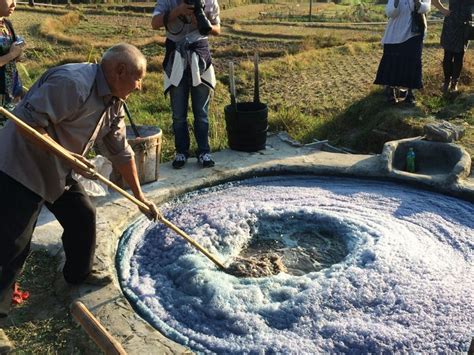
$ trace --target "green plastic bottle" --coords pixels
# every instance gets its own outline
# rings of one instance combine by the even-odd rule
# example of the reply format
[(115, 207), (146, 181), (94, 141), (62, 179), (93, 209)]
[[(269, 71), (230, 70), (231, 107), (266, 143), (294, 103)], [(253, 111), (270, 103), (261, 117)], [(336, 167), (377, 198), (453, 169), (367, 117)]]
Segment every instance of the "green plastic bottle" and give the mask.
[(406, 159), (406, 170), (411, 173), (415, 173), (415, 153), (413, 148), (411, 147), (410, 147), (407, 154)]

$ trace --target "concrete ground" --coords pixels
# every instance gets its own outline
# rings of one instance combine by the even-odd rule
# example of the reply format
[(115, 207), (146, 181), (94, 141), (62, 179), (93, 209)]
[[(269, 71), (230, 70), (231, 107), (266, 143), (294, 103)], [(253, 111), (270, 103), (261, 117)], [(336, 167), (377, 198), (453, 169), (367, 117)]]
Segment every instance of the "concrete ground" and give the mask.
[[(303, 146), (290, 140), (284, 132), (268, 137), (266, 150), (253, 153), (249, 153), (226, 150), (215, 153), (216, 167), (209, 169), (201, 169), (194, 159), (190, 159), (183, 170), (173, 170), (170, 163), (161, 165), (159, 181), (143, 186), (147, 196), (159, 204), (173, 197), (187, 192), (233, 179), (242, 179), (250, 176), (288, 173), (366, 177), (397, 180), (420, 185), (469, 200), (474, 202), (474, 178), (464, 176), (470, 167), (470, 160), (461, 162), (461, 167), (457, 166), (458, 176), (450, 171), (435, 177), (402, 172), (393, 167), (391, 160), (396, 144), (379, 155), (362, 155), (331, 153), (320, 150), (321, 145)], [(117, 193), (112, 193), (109, 197), (96, 199), (98, 222), (98, 242), (96, 256), (96, 268), (114, 276), (114, 284), (101, 288), (86, 286), (71, 288), (64, 283), (59, 272), (55, 286), (67, 294), (65, 302), (82, 301), (129, 354), (157, 353), (161, 354), (176, 353), (189, 353), (190, 350), (168, 339), (149, 325), (136, 314), (120, 290), (114, 264), (115, 253), (118, 241), (124, 230), (139, 214), (137, 207)], [(33, 248), (45, 248), (53, 255), (61, 253), (61, 228), (52, 215), (43, 210), (34, 234)]]

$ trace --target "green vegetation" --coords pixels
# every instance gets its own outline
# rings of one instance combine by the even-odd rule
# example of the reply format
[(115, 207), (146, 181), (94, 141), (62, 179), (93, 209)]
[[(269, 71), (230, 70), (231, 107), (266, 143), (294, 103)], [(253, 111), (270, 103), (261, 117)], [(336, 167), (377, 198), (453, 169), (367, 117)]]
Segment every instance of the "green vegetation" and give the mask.
[[(224, 107), (230, 103), (228, 91), (228, 62), (235, 62), (238, 97), (239, 102), (252, 100), (253, 86), (253, 54), (258, 51), (260, 58), (260, 97), (269, 107), (270, 131), (286, 130), (295, 140), (308, 144), (315, 139), (329, 139), (330, 143), (362, 152), (379, 153), (384, 141), (422, 134), (424, 123), (444, 119), (466, 127), (466, 135), (459, 143), (474, 155), (474, 58), (468, 50), (459, 93), (443, 97), (440, 92), (442, 78), (441, 61), (443, 53), (438, 45), (441, 23), (430, 23), (423, 56), (425, 90), (417, 93), (418, 103), (415, 107), (386, 105), (380, 87), (372, 85), (382, 52), (380, 41), (385, 27), (383, 23), (367, 24), (363, 22), (383, 21), (383, 6), (365, 2), (313, 3), (313, 22), (308, 22), (309, 1), (296, 3), (224, 0), (222, 4), (223, 36), (211, 38), (218, 83), (210, 109), (211, 137), (212, 150), (226, 149), (227, 141), (224, 118)], [(25, 36), (28, 46), (19, 70), (25, 85), (29, 86), (49, 67), (67, 62), (98, 61), (104, 49), (118, 42), (127, 42), (137, 45), (148, 57), (148, 72), (142, 92), (132, 95), (128, 103), (133, 117), (138, 124), (157, 125), (163, 129), (162, 160), (172, 159), (174, 149), (169, 101), (163, 94), (162, 62), (164, 53), (162, 32), (150, 30), (150, 14), (154, 3), (84, 5), (65, 8), (18, 7), (12, 18), (18, 34)], [(8, 324), (7, 334), (16, 342), (22, 352), (43, 353), (87, 353), (96, 351), (80, 330), (67, 316), (67, 311), (51, 290), (51, 271), (57, 261), (43, 253), (34, 253), (29, 260), (21, 285), (32, 292), (32, 298), (15, 313), (14, 324)], [(45, 309), (40, 317), (37, 309)]]
[[(450, 114), (469, 116), (471, 101), (462, 98), (473, 94), (469, 85), (472, 72), (472, 60), (467, 54), (461, 94), (446, 98), (441, 97), (438, 88), (441, 78), (440, 63), (442, 52), (437, 44), (441, 27), (439, 23), (430, 24), (424, 55), (426, 89), (419, 96), (419, 103), (415, 111), (392, 106), (386, 109), (379, 88), (371, 85), (381, 56), (380, 40), (384, 30), (384, 24), (355, 24), (353, 19), (335, 14), (360, 14), (373, 12), (380, 14), (383, 6), (363, 3), (353, 6), (329, 3), (313, 3), (313, 13), (323, 15), (326, 23), (291, 22), (270, 16), (273, 12), (282, 15), (291, 10), (291, 16), (303, 16), (308, 10), (308, 2), (296, 6), (287, 4), (257, 4), (230, 8), (222, 12), (224, 36), (212, 38), (214, 60), (219, 81), (211, 107), (211, 142), (213, 150), (223, 149), (227, 145), (223, 111), (224, 106), (229, 103), (227, 69), (230, 60), (237, 63), (238, 100), (249, 100), (252, 86), (252, 56), (257, 50), (261, 58), (261, 86), (262, 98), (270, 107), (270, 128), (274, 130), (286, 130), (296, 139), (307, 142), (317, 139), (330, 139), (331, 143), (342, 145), (364, 152), (378, 152), (385, 140), (419, 133), (423, 122), (436, 116), (451, 119)], [(163, 33), (149, 30), (149, 15), (109, 12), (98, 14), (98, 6), (83, 6), (69, 12), (57, 10), (35, 12), (19, 9), (13, 19), (20, 33), (25, 32), (30, 47), (20, 71), (28, 86), (48, 67), (71, 61), (98, 61), (103, 50), (114, 43), (125, 41), (138, 45), (149, 58), (149, 72), (142, 92), (131, 97), (129, 105), (134, 118), (138, 123), (159, 125), (164, 133), (163, 160), (170, 160), (173, 154), (173, 142), (169, 101), (162, 93), (161, 63), (163, 58)], [(469, 141), (463, 141), (471, 149)]]

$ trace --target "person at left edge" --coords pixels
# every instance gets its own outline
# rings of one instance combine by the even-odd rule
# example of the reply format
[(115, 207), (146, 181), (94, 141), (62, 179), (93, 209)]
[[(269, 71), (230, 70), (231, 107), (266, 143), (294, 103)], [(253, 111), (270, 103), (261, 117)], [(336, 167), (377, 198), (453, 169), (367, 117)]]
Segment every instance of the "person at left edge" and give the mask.
[[(44, 205), (54, 214), (64, 229), (62, 240), (66, 261), (63, 270), (64, 279), (71, 284), (87, 283), (103, 286), (111, 276), (96, 274), (93, 269), (96, 240), (96, 219), (95, 208), (82, 187), (71, 175), (72, 170), (66, 161), (50, 152), (37, 141), (27, 137), (11, 120), (0, 132), (0, 247), (0, 317), (8, 316), (13, 287), (28, 254), (32, 235), (40, 209)], [(102, 152), (107, 155), (129, 185), (135, 197), (149, 207), (148, 217), (155, 219), (160, 215), (156, 206), (143, 195), (138, 178), (133, 151), (126, 139), (123, 102), (134, 90), (140, 90), (146, 71), (146, 59), (136, 47), (128, 44), (119, 44), (110, 48), (104, 53), (100, 64), (74, 63), (51, 68), (34, 84), (13, 112), (17, 116), (42, 134), (53, 139), (74, 156), (90, 166), (89, 162), (83, 157), (96, 140), (102, 141)], [(77, 172), (87, 176), (86, 171)]]
[[(16, 7), (16, 0), (0, 0), (0, 105), (9, 110), (13, 109), (15, 105), (20, 99), (23, 94), (23, 89), (16, 63), (21, 56), (25, 48), (25, 41), (19, 36), (17, 36), (12, 23), (8, 18), (12, 15)], [(0, 116), (0, 127), (4, 124), (4, 118)]]

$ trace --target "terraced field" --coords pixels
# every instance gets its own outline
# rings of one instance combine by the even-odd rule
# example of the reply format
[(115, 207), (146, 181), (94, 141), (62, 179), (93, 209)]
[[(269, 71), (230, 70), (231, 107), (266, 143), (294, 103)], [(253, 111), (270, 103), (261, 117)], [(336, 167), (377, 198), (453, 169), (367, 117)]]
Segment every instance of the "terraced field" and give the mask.
[[(367, 14), (376, 20), (383, 11), (383, 6), (364, 8), (321, 3), (317, 3), (312, 11), (315, 17), (323, 22), (310, 22), (301, 20), (308, 10), (307, 6), (271, 5), (265, 4), (228, 8), (222, 11), (223, 35), (210, 38), (219, 84), (216, 90), (211, 110), (211, 145), (214, 150), (227, 146), (222, 107), (229, 103), (227, 67), (230, 61), (237, 64), (237, 87), (240, 100), (249, 100), (252, 86), (252, 57), (258, 51), (261, 63), (261, 96), (270, 107), (270, 127), (275, 130), (286, 129), (297, 139), (308, 142), (314, 138), (323, 139), (329, 138), (335, 142), (349, 146), (353, 143), (339, 130), (337, 139), (327, 134), (327, 122), (346, 113), (350, 108), (373, 97), (380, 100), (380, 95), (371, 95), (381, 90), (372, 84), (382, 52), (380, 42), (385, 26), (383, 22), (365, 23)], [(142, 4), (148, 13), (138, 13), (110, 11), (111, 7), (81, 7), (78, 12), (70, 9), (33, 11), (19, 7), (13, 18), (19, 33), (25, 34), (29, 44), (26, 59), (21, 66), (27, 85), (49, 66), (70, 61), (98, 61), (103, 50), (113, 44), (124, 41), (138, 45), (149, 59), (149, 72), (143, 93), (131, 98), (130, 107), (139, 122), (161, 125), (165, 135), (163, 154), (165, 160), (173, 156), (171, 121), (168, 100), (162, 96), (161, 64), (163, 57), (163, 32), (150, 30), (151, 3)], [(409, 126), (415, 117), (415, 130), (409, 130), (401, 135), (419, 133), (420, 119), (429, 121), (434, 117), (459, 120), (459, 114), (467, 128), (467, 137), (471, 136), (472, 115), (472, 87), (473, 59), (469, 51), (466, 56), (465, 66), (461, 80), (462, 88), (460, 95), (441, 97), (439, 88), (442, 77), (440, 62), (443, 53), (438, 43), (442, 25), (435, 12), (431, 17), (423, 55), (425, 90), (421, 93), (417, 110), (401, 110), (398, 120)], [(470, 152), (474, 152), (474, 145), (469, 138), (462, 141)], [(369, 109), (359, 115), (372, 115)], [(387, 137), (400, 137), (389, 132)], [(375, 151), (373, 146), (362, 151)], [(373, 127), (377, 132), (381, 127)], [(383, 142), (379, 142), (376, 152)]]

